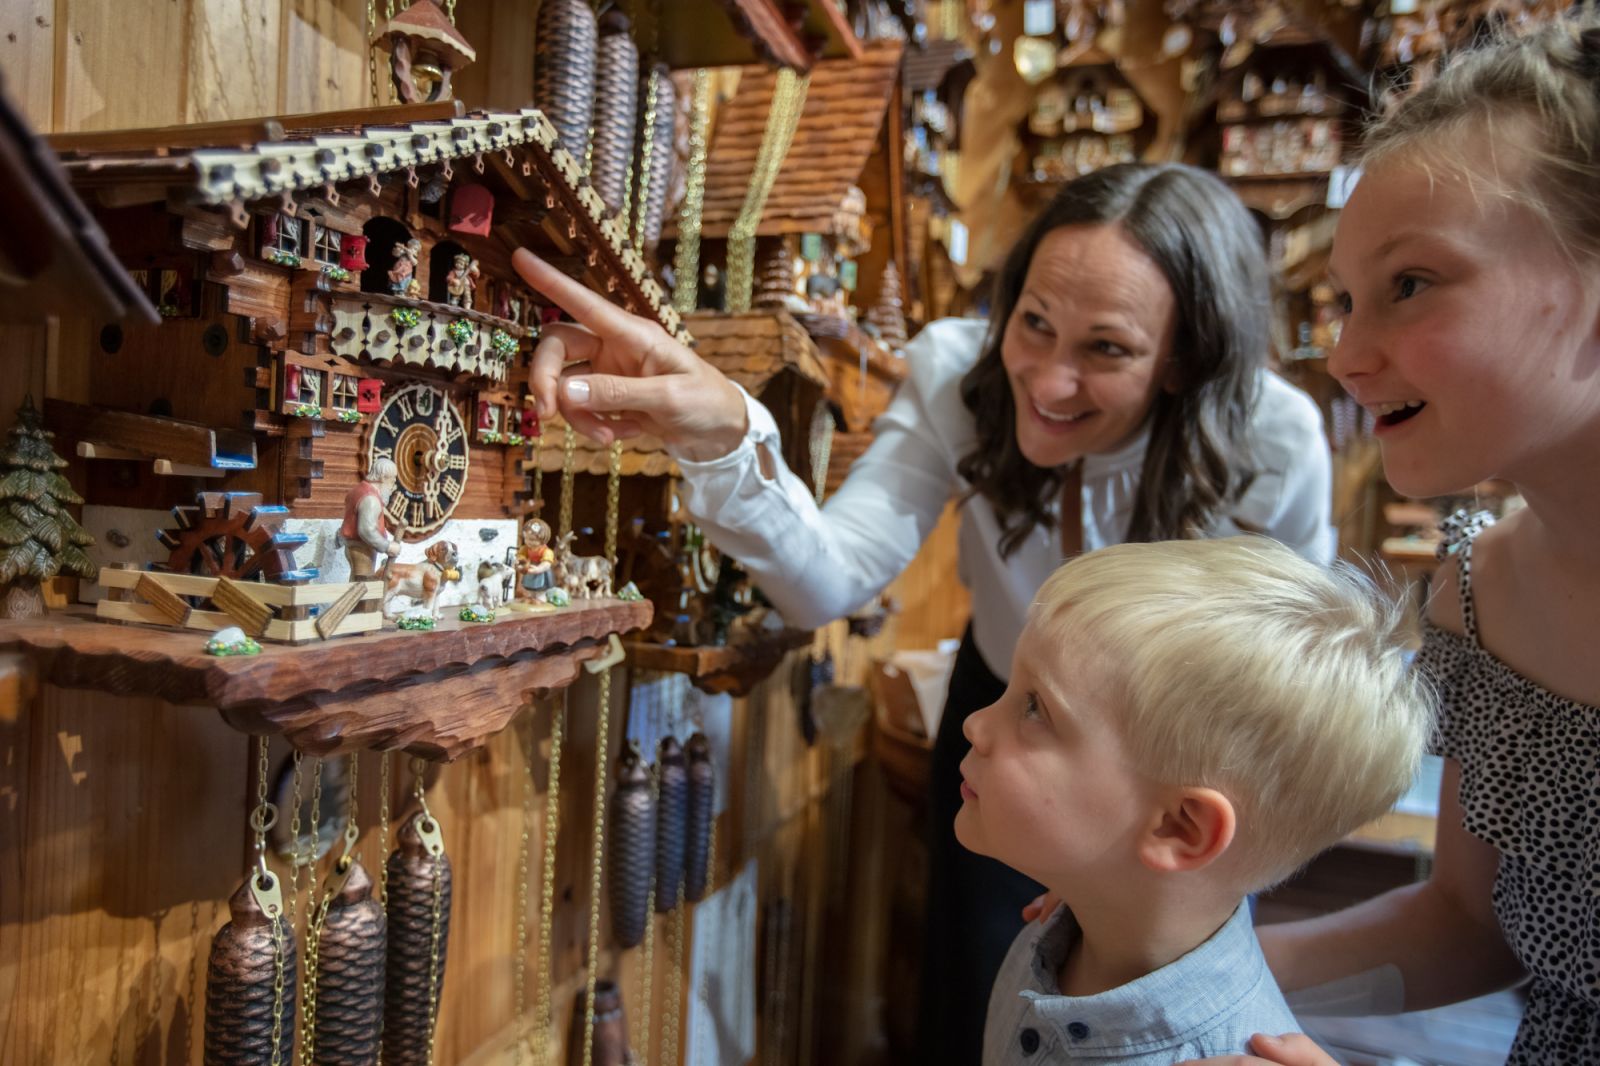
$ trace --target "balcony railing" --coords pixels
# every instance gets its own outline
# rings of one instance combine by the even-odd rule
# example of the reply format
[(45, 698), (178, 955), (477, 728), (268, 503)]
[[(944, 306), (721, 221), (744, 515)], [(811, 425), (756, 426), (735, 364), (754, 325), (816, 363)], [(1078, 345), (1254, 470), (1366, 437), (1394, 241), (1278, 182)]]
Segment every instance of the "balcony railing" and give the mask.
[(350, 293), (335, 292), (331, 296), (334, 324), (331, 335), (332, 353), (346, 358), (387, 365), (409, 365), (470, 375), (497, 385), (507, 384), (529, 330), (510, 321), (480, 312), (447, 305), (368, 292)]

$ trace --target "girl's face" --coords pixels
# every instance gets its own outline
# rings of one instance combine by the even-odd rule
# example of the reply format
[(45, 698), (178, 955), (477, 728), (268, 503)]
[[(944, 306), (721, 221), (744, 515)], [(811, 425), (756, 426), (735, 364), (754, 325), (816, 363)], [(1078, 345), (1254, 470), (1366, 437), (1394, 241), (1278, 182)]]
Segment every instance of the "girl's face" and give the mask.
[[(1398, 491), (1415, 497), (1459, 492), (1491, 476), (1523, 482), (1548, 470), (1587, 468), (1600, 426), (1600, 285), (1574, 266), (1537, 215), (1511, 198), (1402, 160), (1383, 163), (1361, 181), (1340, 218), (1329, 271), (1342, 292), (1347, 315), (1329, 369), (1359, 403), (1375, 415), (1387, 479)], [(1511, 172), (1509, 187), (1528, 187)]]
[(1018, 300), (1006, 324), (1001, 351), (1016, 406), (1016, 437), (1026, 460), (1039, 467), (1059, 467), (1088, 455), (1116, 451), (1140, 432), (1169, 371), (1176, 318), (1175, 298), (1160, 268), (1118, 225), (1066, 226), (1047, 233), (1035, 250)]

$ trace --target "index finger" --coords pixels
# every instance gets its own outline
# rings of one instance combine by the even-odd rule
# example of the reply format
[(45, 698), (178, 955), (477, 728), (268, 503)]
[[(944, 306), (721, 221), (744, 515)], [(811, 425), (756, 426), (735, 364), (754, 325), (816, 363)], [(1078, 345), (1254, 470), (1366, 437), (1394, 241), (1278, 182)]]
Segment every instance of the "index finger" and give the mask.
[(633, 316), (585, 286), (571, 278), (525, 248), (518, 248), (512, 255), (512, 266), (530, 286), (553, 301), (577, 321), (599, 334), (614, 335), (627, 328)]

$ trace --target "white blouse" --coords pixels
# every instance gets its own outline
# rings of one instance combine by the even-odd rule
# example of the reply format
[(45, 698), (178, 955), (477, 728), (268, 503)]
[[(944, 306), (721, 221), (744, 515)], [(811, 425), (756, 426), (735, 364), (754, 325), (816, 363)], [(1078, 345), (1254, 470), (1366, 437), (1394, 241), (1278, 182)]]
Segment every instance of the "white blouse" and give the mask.
[[(810, 629), (856, 610), (878, 594), (908, 566), (951, 499), (969, 489), (955, 466), (976, 447), (976, 427), (959, 394), (960, 380), (978, 359), (987, 326), (983, 320), (951, 319), (930, 323), (907, 347), (908, 376), (874, 427), (876, 438), (821, 509), (809, 488), (782, 463), (777, 426), (767, 408), (746, 395), (750, 429), (743, 443), (725, 456), (703, 463), (675, 457), (684, 476), (684, 503), (720, 550), (738, 560), (790, 624)], [(1331, 461), (1320, 413), (1309, 397), (1265, 369), (1249, 432), (1256, 479), (1228, 515), (1212, 524), (1212, 536), (1262, 531), (1321, 565), (1332, 560)], [(1030, 603), (1047, 577), (1064, 559), (1057, 530), (1035, 528), (1009, 557), (1000, 556), (1000, 523), (989, 501), (973, 495), (960, 507), (959, 578), (972, 593), (974, 639), (987, 664), (1004, 679)], [(1084, 551), (1120, 543), (1131, 520), (1146, 442), (1143, 435), (1116, 453), (1085, 457), (1081, 501)], [(758, 448), (767, 452), (774, 477), (764, 475)]]

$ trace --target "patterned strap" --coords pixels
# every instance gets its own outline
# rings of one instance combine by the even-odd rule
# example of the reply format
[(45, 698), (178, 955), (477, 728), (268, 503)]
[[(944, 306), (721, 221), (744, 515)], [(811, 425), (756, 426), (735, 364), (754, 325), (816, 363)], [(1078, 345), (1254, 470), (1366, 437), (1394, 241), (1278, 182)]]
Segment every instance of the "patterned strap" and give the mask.
[(1470, 575), (1473, 540), (1469, 538), (1462, 542), (1457, 552), (1458, 582), (1461, 613), (1464, 632), (1475, 648), (1480, 646)]

